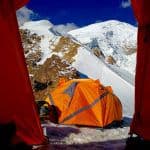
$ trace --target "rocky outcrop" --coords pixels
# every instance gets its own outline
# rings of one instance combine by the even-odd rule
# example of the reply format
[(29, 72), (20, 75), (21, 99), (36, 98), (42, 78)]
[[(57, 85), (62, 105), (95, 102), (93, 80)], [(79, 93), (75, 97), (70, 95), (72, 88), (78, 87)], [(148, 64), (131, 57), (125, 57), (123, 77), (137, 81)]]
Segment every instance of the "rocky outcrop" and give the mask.
[(60, 53), (62, 54), (62, 59), (63, 59), (69, 63), (72, 63), (74, 61), (73, 58), (77, 53), (77, 51), (80, 46), (80, 45), (74, 42), (68, 37), (66, 37), (62, 36), (59, 41), (57, 45), (54, 47), (53, 52)]
[(108, 64), (112, 64), (110, 65), (116, 64), (116, 60), (111, 56), (106, 56), (105, 60)]
[[(56, 87), (58, 83), (60, 78), (64, 78), (69, 79), (78, 78), (78, 76), (76, 73), (76, 69), (70, 66), (73, 61), (73, 57), (76, 55), (79, 45), (75, 43), (70, 39), (65, 37), (61, 37), (59, 41), (56, 45), (53, 45), (53, 47), (52, 51), (53, 55), (48, 58), (43, 64), (39, 65), (38, 62), (41, 61), (42, 57), (42, 50), (40, 44), (43, 37), (29, 31), (30, 30), (25, 29), (21, 29), (20, 32), (24, 49), (27, 65), (30, 76), (31, 81), (34, 94), (36, 100), (46, 99), (45, 98), (51, 90), (52, 90)], [(59, 56), (60, 52), (62, 55), (62, 57)]]
[(40, 61), (42, 56), (41, 47), (40, 48), (41, 37), (34, 33), (31, 33), (29, 30), (25, 29), (27, 30), (20, 29), (20, 32), (21, 36), (24, 49), (24, 51), (26, 59), (27, 65), (32, 66), (36, 65), (36, 63)]

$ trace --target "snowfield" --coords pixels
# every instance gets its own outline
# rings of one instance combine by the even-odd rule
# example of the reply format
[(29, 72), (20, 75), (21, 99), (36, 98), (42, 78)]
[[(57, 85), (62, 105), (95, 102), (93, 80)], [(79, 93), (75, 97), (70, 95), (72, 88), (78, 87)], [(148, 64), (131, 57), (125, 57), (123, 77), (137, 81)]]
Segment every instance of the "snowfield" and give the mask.
[(123, 123), (125, 124), (121, 127), (112, 128), (106, 129), (97, 128), (87, 127), (71, 126), (67, 125), (59, 125), (47, 122), (43, 124), (42, 124), (44, 131), (45, 135), (49, 137), (50, 144), (41, 148), (40, 150), (50, 150), (48, 149), (57, 150), (55, 149), (60, 150), (125, 150), (126, 140), (128, 136), (129, 128), (129, 122)]

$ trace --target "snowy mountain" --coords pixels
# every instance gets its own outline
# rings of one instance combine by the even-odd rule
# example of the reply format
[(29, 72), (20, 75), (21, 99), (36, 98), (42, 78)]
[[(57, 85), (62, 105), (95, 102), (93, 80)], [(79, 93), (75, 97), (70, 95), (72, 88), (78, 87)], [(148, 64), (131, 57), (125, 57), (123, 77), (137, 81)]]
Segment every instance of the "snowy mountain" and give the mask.
[(136, 49), (137, 41), (136, 43), (137, 33), (137, 28), (133, 26), (126, 23), (121, 22), (113, 20), (109, 21), (93, 24), (82, 28), (71, 31), (68, 34), (79, 41), (81, 43), (91, 48), (97, 45), (100, 51), (104, 54), (106, 60), (111, 55), (114, 59), (116, 63), (116, 65), (125, 70), (133, 74), (134, 74), (135, 70), (136, 58)]
[[(59, 33), (54, 27), (51, 23), (45, 20), (40, 21), (28, 22), (23, 25), (20, 29), (20, 31), (25, 51), (25, 55), (30, 76), (32, 83), (35, 96), (36, 99), (44, 99), (47, 93), (54, 88), (55, 88), (58, 83), (60, 77), (65, 77), (69, 79), (75, 78), (79, 78), (78, 71), (86, 75), (91, 78), (98, 79), (105, 85), (112, 85), (114, 92), (120, 99), (122, 103), (124, 115), (130, 116), (133, 114), (134, 98), (134, 78), (136, 50), (136, 28), (128, 24), (116, 21), (108, 21), (106, 22), (93, 24), (79, 29), (74, 30), (70, 32), (64, 36)], [(42, 85), (44, 88), (40, 89)]]

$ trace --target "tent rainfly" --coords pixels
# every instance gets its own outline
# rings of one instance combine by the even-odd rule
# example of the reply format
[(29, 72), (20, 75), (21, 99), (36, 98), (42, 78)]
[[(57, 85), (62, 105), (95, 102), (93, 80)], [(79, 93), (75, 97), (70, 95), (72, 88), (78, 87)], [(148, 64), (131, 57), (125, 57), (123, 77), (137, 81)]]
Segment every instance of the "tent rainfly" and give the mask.
[(80, 125), (93, 126), (104, 127), (110, 124), (115, 121), (121, 121), (122, 119), (122, 106), (119, 99), (113, 94), (111, 87), (105, 87), (98, 81), (100, 80), (84, 79), (74, 79), (69, 81), (61, 80), (61, 81), (58, 86), (53, 92), (49, 93), (49, 95), (46, 99), (46, 103), (47, 102), (51, 105), (55, 105), (57, 109), (60, 113), (60, 115), (58, 119), (60, 124), (66, 124), (73, 125), (71, 124)]

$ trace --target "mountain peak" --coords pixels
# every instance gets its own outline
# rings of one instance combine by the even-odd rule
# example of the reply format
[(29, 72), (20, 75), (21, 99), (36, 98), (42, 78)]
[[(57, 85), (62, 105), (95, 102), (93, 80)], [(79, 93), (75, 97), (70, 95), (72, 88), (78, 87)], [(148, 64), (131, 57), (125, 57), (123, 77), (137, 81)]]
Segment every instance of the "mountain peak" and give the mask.
[(39, 21), (31, 21), (24, 23), (24, 25), (19, 28), (22, 29), (27, 29), (34, 33), (36, 33), (40, 35), (43, 35), (48, 33), (50, 28), (54, 27), (53, 26), (53, 24), (47, 20), (41, 20)]

